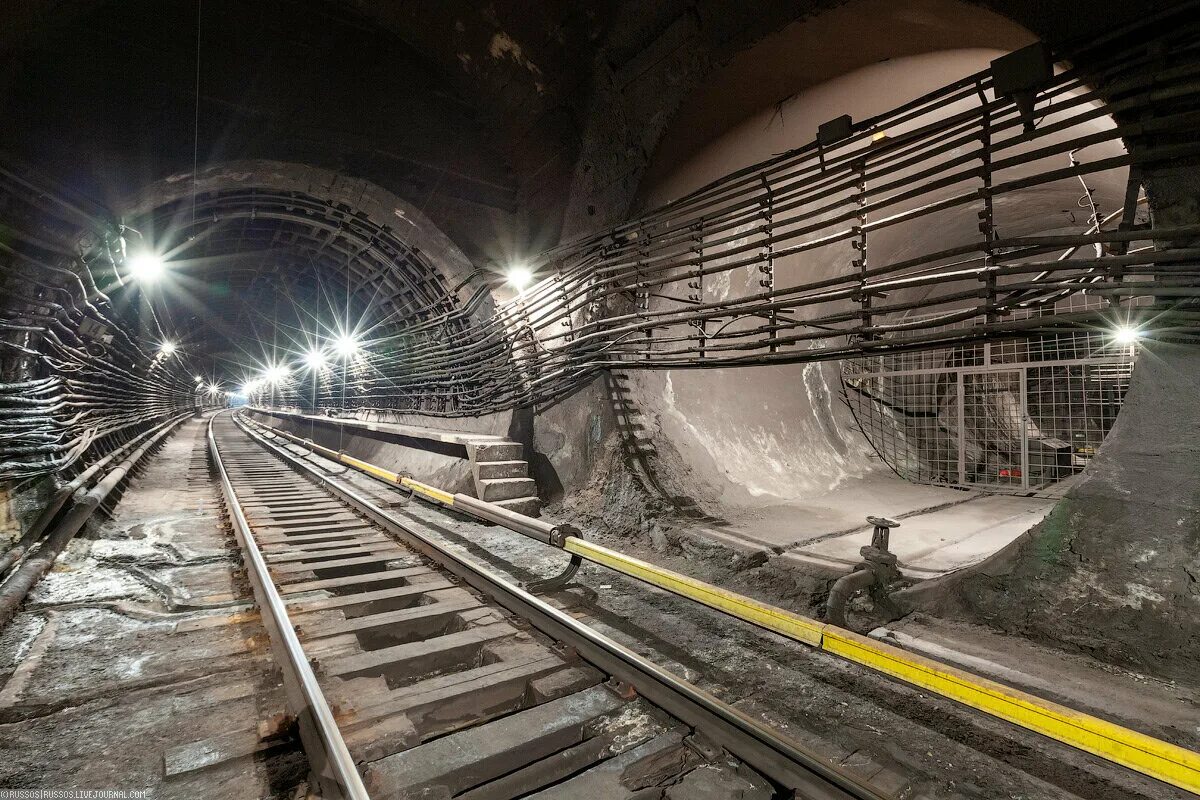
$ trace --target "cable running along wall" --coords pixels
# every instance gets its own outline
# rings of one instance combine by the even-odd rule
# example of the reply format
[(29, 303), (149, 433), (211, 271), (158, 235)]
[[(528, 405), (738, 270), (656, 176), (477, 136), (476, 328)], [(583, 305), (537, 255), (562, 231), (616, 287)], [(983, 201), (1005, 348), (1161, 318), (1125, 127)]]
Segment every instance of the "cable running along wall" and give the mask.
[[(178, 362), (156, 351), (161, 336), (151, 315), (138, 315), (136, 308), (122, 308), (93, 281), (93, 269), (104, 262), (109, 272), (121, 246), (119, 230), (79, 206), (39, 189), (21, 173), (0, 167), (0, 219), (7, 234), (0, 241), (0, 469), (0, 480), (20, 480), (50, 473), (75, 472), (157, 424), (193, 407), (197, 401), (194, 383)], [(96, 231), (80, 242), (79, 230)]]

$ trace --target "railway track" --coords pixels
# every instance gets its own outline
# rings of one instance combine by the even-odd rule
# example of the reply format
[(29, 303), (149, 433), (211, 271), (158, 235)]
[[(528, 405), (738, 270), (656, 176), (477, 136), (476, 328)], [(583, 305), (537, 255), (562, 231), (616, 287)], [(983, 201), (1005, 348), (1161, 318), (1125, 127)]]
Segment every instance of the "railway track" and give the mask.
[(410, 520), (400, 521), (370, 498), (257, 435), (227, 413), (210, 422), (209, 443), (231, 518), (313, 774), (326, 797), (537, 798), (600, 796), (727, 797), (878, 798), (861, 780), (578, 622), (571, 616), (481, 566), (445, 549)]

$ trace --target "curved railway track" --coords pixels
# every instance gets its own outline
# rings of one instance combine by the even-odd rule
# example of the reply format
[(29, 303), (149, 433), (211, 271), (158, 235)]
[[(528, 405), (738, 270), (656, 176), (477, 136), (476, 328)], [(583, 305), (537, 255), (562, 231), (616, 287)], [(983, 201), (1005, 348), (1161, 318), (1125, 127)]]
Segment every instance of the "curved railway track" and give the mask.
[(708, 797), (878, 798), (861, 780), (625, 648), (484, 567), (444, 548), (411, 520), (399, 521), (370, 498), (264, 439), (225, 413), (210, 422), (208, 437), (230, 515), (312, 771), (326, 797), (494, 798), (616, 796), (700, 779)]

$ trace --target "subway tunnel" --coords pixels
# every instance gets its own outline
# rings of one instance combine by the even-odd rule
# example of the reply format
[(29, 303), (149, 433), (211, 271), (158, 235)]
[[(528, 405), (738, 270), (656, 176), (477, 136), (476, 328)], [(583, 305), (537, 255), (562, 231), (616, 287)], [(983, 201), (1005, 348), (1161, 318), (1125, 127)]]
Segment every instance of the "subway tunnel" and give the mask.
[(0, 795), (150, 797), (721, 798), (1175, 798), (1200, 794), (1199, 304), (1200, 28), (1194, 3), (837, 2), (488, 2), (19, 0), (0, 15), (0, 574)]

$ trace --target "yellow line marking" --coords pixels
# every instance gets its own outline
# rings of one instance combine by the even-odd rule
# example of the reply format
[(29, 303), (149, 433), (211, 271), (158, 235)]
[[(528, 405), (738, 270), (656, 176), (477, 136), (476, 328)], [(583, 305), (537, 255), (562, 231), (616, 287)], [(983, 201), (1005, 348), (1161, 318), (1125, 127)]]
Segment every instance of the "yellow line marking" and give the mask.
[(1090, 753), (1193, 792), (1200, 793), (1200, 754), (1093, 716), (1054, 703), (833, 626), (765, 604), (575, 537), (567, 537), (563, 549), (606, 567), (836, 655)]
[(833, 626), (825, 626), (822, 647), (827, 651), (1024, 727), (1194, 793), (1200, 793), (1200, 754), (1093, 716), (1065, 707), (992, 681)]
[(393, 483), (401, 483), (401, 477), (399, 473), (393, 472), (376, 466), (364, 461), (339, 453), (337, 456), (339, 460), (362, 471)]
[(575, 537), (567, 537), (563, 546), (567, 551), (664, 589), (805, 643), (819, 647), (825, 624), (743, 596)]

